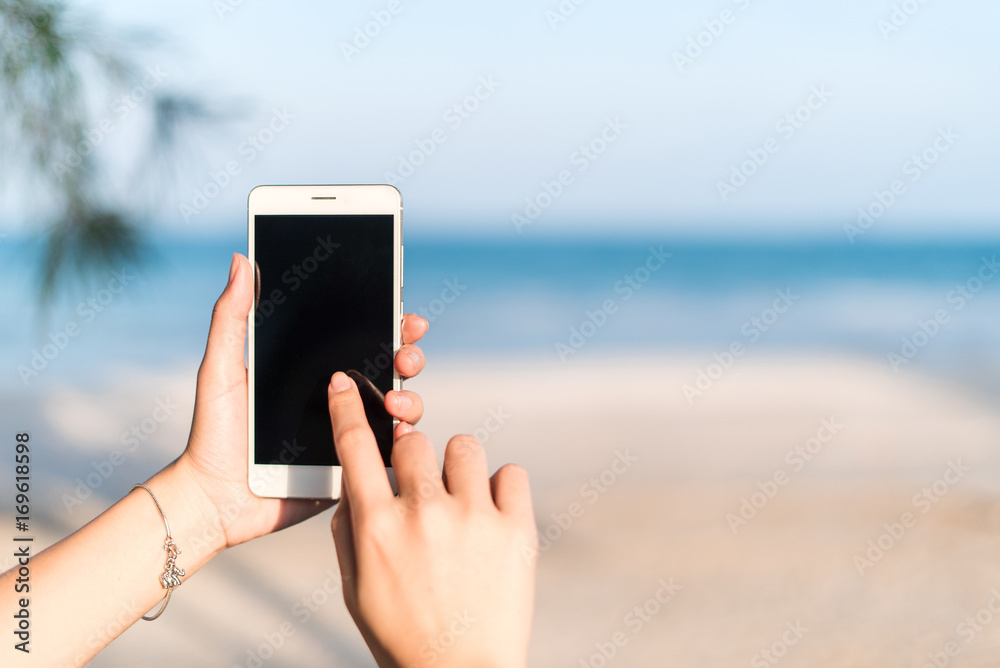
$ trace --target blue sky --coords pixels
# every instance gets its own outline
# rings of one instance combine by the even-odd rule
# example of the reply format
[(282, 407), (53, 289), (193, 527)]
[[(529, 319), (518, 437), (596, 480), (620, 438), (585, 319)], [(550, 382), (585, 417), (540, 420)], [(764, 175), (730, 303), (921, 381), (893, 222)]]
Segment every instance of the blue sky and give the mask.
[[(485, 3), (414, 1), (325, 2), (229, 0), (232, 11), (219, 14), (224, 0), (129, 3), (117, 0), (91, 4), (112, 26), (153, 27), (168, 39), (139, 59), (169, 71), (164, 85), (240, 102), (244, 118), (206, 140), (203, 154), (185, 170), (178, 197), (162, 211), (158, 225), (178, 233), (226, 233), (243, 229), (246, 193), (257, 183), (383, 183), (413, 151), (423, 152), (422, 164), (401, 183), (410, 230), (517, 235), (511, 214), (530, 212), (529, 199), (544, 205), (522, 235), (662, 230), (666, 233), (836, 236), (898, 179), (906, 186), (871, 231), (872, 237), (959, 233), (990, 234), (1000, 208), (997, 174), (1000, 59), (995, 33), (1000, 7), (994, 2), (739, 0), (676, 2), (586, 0), (553, 28), (560, 1)], [(184, 221), (179, 208), (233, 159), (240, 170), (204, 210)], [(295, 117), (250, 161), (240, 142), (267, 126), (276, 108)], [(392, 18), (367, 45), (348, 59), (342, 50), (375, 13)], [(447, 111), (475, 92), (483, 79), (498, 84), (459, 125)], [(719, 186), (768, 146), (777, 148), (724, 200)], [(580, 147), (599, 140), (610, 120), (620, 130), (601, 155), (581, 159)], [(935, 160), (915, 181), (904, 172), (907, 161), (927, 150)], [(700, 37), (705, 47), (680, 68), (674, 56)], [(127, 152), (130, 128), (123, 128), (102, 150)], [(941, 130), (956, 137), (945, 152), (931, 150)], [(565, 185), (550, 204), (544, 193), (564, 171)], [(778, 129), (781, 118), (797, 112), (807, 120)], [(892, 20), (895, 6), (897, 30), (885, 35), (878, 22)], [(814, 90), (826, 90), (829, 98), (819, 103)]]

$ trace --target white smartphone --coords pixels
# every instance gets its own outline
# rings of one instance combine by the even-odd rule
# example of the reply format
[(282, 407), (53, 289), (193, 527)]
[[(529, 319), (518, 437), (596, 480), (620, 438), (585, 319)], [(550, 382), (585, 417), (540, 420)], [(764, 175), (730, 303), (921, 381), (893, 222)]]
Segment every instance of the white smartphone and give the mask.
[(367, 416), (393, 484), (390, 458), (395, 421), (384, 407), (384, 393), (400, 389), (401, 382), (392, 362), (401, 342), (403, 263), (401, 195), (389, 185), (319, 185), (315, 186), (259, 186), (251, 191), (248, 201), (248, 256), (255, 273), (256, 294), (248, 325), (248, 478), (250, 490), (260, 497), (338, 499), (341, 492), (341, 470), (334, 446), (328, 408), (327, 389), (332, 373), (343, 370), (354, 378), (362, 392)]

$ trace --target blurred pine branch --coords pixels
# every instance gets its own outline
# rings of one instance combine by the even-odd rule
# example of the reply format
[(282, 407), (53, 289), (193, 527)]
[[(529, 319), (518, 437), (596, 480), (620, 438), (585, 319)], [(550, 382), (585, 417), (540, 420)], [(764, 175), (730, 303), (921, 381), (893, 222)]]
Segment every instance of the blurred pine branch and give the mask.
[[(129, 193), (116, 191), (108, 184), (128, 182), (105, 174), (87, 142), (98, 127), (92, 112), (96, 100), (110, 100), (132, 87), (148, 71), (135, 61), (119, 36), (109, 35), (94, 18), (71, 12), (64, 3), (47, 0), (0, 0), (0, 184), (1, 189), (24, 187), (38, 203), (46, 233), (39, 274), (40, 304), (48, 305), (59, 288), (74, 278), (80, 279), (140, 260), (145, 251), (144, 236), (138, 222), (141, 207), (129, 206)], [(178, 160), (185, 133), (196, 123), (217, 122), (222, 117), (198, 97), (149, 89), (149, 112), (153, 118), (147, 152), (138, 163), (137, 171), (157, 177), (172, 170), (171, 164)], [(149, 34), (141, 36), (143, 47), (156, 43)], [(160, 182), (152, 184), (154, 192), (171, 184)]]

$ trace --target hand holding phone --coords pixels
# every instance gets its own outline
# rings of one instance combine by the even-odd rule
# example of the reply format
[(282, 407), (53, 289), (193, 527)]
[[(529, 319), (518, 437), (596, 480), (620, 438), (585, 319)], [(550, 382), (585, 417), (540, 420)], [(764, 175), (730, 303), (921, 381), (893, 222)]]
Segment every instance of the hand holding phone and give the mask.
[[(177, 462), (204, 492), (215, 514), (204, 519), (211, 530), (204, 536), (205, 546), (191, 546), (184, 549), (194, 550), (219, 544), (219, 549), (230, 547), (300, 522), (332, 506), (331, 501), (258, 498), (248, 488), (247, 373), (245, 354), (247, 323), (254, 292), (253, 275), (246, 257), (235, 253), (229, 271), (229, 281), (214, 307), (204, 360), (199, 368), (193, 424), (186, 449)], [(423, 369), (424, 357), (417, 343), (427, 330), (427, 320), (407, 313), (400, 328), (403, 344), (394, 361), (395, 369), (403, 378), (415, 375)], [(422, 405), (416, 393), (404, 392), (387, 394), (386, 407), (399, 422), (398, 431), (421, 419)], [(409, 407), (402, 407), (396, 402), (402, 395), (410, 399)]]

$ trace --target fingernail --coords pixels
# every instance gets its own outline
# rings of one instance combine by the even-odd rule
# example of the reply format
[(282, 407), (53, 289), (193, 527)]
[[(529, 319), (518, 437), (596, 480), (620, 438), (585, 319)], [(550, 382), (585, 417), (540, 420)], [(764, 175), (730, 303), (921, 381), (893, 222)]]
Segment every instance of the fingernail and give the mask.
[(237, 272), (238, 268), (238, 258), (236, 253), (234, 253), (232, 258), (230, 270), (229, 275), (229, 279), (227, 284), (231, 284)]
[(398, 427), (398, 436), (406, 435), (414, 431), (414, 427), (408, 423), (400, 423)]
[(411, 359), (414, 363), (418, 368), (420, 363), (420, 358), (418, 354), (414, 351), (408, 350), (407, 354)]
[(334, 391), (338, 393), (350, 389), (351, 385), (351, 382), (348, 376), (342, 372), (337, 372), (332, 376), (331, 385)]
[(400, 393), (396, 393), (396, 403), (398, 410), (403, 411), (408, 409), (412, 406), (413, 402), (411, 398), (407, 395)]

